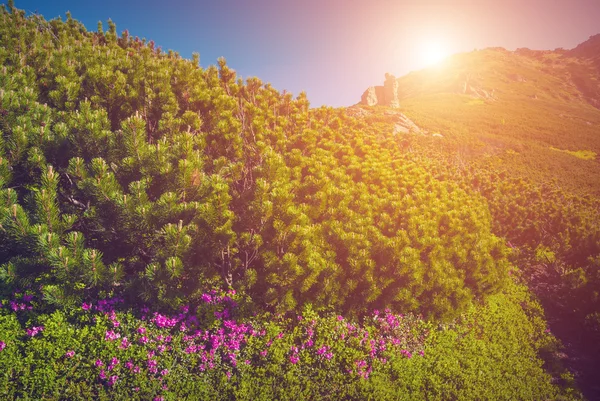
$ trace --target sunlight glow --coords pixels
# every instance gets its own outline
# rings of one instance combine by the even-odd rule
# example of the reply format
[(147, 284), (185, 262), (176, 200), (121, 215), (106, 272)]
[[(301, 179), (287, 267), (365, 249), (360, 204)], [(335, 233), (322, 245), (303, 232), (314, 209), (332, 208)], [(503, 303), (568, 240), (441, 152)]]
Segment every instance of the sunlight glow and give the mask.
[(441, 41), (432, 39), (422, 42), (419, 48), (419, 55), (420, 61), (423, 65), (427, 66), (431, 66), (440, 62), (445, 59), (449, 54), (449, 50), (447, 45)]

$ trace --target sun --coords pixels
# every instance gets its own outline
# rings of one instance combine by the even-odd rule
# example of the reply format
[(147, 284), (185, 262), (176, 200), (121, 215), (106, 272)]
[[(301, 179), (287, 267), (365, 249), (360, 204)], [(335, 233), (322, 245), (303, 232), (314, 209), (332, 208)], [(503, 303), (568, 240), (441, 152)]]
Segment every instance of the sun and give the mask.
[(420, 56), (419, 54), (420, 61), (423, 65), (427, 66), (431, 66), (439, 63), (446, 58), (449, 54), (449, 50), (447, 45), (443, 41), (437, 40), (431, 40), (424, 41), (420, 46), (419, 49)]

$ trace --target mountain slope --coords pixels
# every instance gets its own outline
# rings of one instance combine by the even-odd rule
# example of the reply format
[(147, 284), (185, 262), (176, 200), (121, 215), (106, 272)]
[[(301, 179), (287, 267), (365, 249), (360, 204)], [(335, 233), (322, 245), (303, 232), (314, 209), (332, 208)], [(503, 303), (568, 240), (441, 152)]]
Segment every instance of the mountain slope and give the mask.
[(457, 141), (461, 148), (456, 157), (471, 158), (495, 156), (516, 171), (542, 182), (556, 179), (564, 188), (581, 193), (600, 194), (600, 164), (597, 156), (600, 152), (600, 111), (597, 107), (600, 97), (600, 73), (597, 67), (597, 44), (599, 40), (597, 35), (571, 51), (532, 51), (524, 48), (511, 52), (501, 48), (494, 48), (454, 55), (439, 65), (398, 78), (398, 96), (401, 106), (400, 110), (419, 125), (433, 132), (441, 132), (447, 140)]
[(600, 104), (600, 34), (571, 50), (537, 51), (522, 48), (512, 52), (498, 47), (454, 55), (439, 65), (397, 78), (400, 108), (359, 105), (350, 108), (351, 114), (387, 125), (389, 130), (403, 136), (407, 148), (418, 154), (435, 176), (462, 182), (466, 190), (474, 190), (486, 199), (492, 217), (493, 233), (506, 239), (513, 250), (513, 261), (520, 267), (523, 278), (543, 303), (552, 328), (565, 344), (567, 361), (587, 396), (596, 400), (600, 391), (595, 385), (600, 379), (594, 367), (600, 358), (598, 335), (600, 327), (600, 275)]

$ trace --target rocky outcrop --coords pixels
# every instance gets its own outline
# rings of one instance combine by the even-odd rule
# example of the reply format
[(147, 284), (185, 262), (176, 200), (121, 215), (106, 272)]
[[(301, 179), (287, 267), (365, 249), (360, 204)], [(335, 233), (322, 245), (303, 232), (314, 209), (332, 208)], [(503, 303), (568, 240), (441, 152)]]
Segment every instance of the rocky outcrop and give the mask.
[(416, 134), (425, 134), (426, 132), (419, 127), (411, 120), (407, 116), (400, 112), (387, 112), (386, 115), (391, 115), (395, 117), (394, 128), (394, 133), (398, 133), (407, 134), (411, 133)]
[(487, 100), (495, 100), (495, 89), (487, 90), (483, 89), (480, 85), (478, 79), (474, 78), (471, 73), (462, 73), (458, 80), (458, 93), (469, 95), (473, 97), (482, 99)]
[(381, 114), (381, 110), (369, 109), (358, 104), (353, 106), (346, 108), (346, 113), (351, 116), (358, 118), (366, 118), (372, 116), (376, 116), (390, 124), (393, 134), (428, 136), (436, 138), (443, 138), (444, 136), (438, 132), (432, 132), (420, 127), (404, 114), (397, 110), (388, 109)]
[(395, 108), (399, 107), (398, 88), (398, 83), (394, 75), (390, 74), (386, 74), (384, 84), (383, 86), (373, 86), (368, 88), (362, 95), (360, 104), (371, 106), (379, 105), (383, 106), (387, 106)]
[(391, 74), (386, 74), (384, 84), (383, 90), (384, 92), (383, 96), (384, 100), (383, 104), (390, 107), (395, 108), (399, 107), (398, 90), (399, 85), (397, 80), (395, 76)]
[(372, 86), (365, 91), (361, 97), (361, 104), (370, 106), (374, 106), (378, 104), (383, 101), (384, 95), (384, 86)]

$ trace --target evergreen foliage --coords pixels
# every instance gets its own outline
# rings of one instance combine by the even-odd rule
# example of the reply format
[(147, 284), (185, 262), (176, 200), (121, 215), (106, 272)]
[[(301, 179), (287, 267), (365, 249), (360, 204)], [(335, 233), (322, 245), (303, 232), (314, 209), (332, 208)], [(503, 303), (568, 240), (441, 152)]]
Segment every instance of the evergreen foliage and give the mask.
[(447, 320), (502, 287), (508, 267), (506, 247), (491, 232), (491, 220), (485, 204), (450, 182), (440, 182), (397, 145), (391, 136), (329, 107), (309, 111), (307, 97), (280, 93), (254, 77), (242, 82), (221, 58), (218, 67), (203, 69), (171, 52), (165, 54), (151, 42), (131, 38), (127, 32), (117, 39), (115, 24), (109, 21), (109, 31), (88, 32), (69, 16), (65, 22), (3, 11), (2, 132), (2, 231), (4, 247), (0, 256), (3, 277), (19, 285), (35, 282), (42, 287), (48, 301), (67, 307), (93, 294), (121, 290), (131, 297), (175, 306), (216, 285), (248, 292), (259, 305), (279, 311), (290, 311), (307, 302), (358, 314), (375, 307), (419, 312)]

